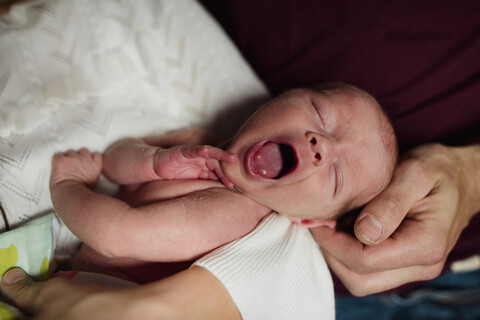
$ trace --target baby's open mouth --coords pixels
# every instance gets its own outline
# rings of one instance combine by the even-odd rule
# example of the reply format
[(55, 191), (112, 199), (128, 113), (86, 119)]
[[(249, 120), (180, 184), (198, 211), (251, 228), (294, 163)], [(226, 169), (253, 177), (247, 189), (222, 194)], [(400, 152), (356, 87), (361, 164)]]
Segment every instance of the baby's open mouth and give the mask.
[(295, 168), (297, 162), (294, 150), (291, 146), (282, 143), (268, 142), (262, 142), (252, 147), (247, 156), (246, 163), (247, 170), (253, 175), (271, 179), (280, 179)]

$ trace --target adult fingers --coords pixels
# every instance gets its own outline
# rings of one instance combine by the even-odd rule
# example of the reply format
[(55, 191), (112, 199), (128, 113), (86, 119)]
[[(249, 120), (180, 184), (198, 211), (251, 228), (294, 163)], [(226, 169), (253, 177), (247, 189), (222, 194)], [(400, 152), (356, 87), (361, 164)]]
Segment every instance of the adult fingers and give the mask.
[[(119, 317), (115, 314), (111, 317), (106, 317), (104, 312), (117, 309), (107, 305), (101, 305), (100, 298), (106, 289), (94, 284), (84, 283), (79, 283), (60, 276), (44, 282), (37, 282), (33, 280), (19, 268), (14, 268), (6, 273), (3, 277), (1, 285), (1, 291), (5, 301), (16, 306), (25, 313), (33, 315), (35, 319), (41, 320), (46, 319), (50, 320), (57, 319), (84, 319), (85, 315), (94, 310), (92, 303), (93, 301), (97, 314), (88, 317), (90, 319), (118, 319)], [(116, 302), (117, 308), (124, 303), (113, 297), (110, 301)], [(90, 303), (84, 303), (88, 297)], [(103, 313), (97, 311), (103, 311)]]
[(24, 312), (30, 314), (35, 313), (35, 312), (41, 304), (39, 292), (43, 284), (33, 281), (24, 271), (19, 268), (15, 268), (10, 270), (3, 276), (1, 284), (1, 291), (3, 296), (6, 297), (7, 301), (12, 303), (18, 307)]
[(414, 266), (391, 270), (368, 274), (358, 274), (352, 271), (340, 261), (328, 253), (323, 254), (330, 268), (337, 276), (348, 290), (355, 296), (364, 296), (389, 290), (409, 282), (430, 280), (438, 276), (441, 272), (443, 266), (443, 262), (430, 266)]
[(381, 243), (391, 236), (402, 222), (406, 216), (419, 200), (423, 199), (430, 192), (434, 185), (434, 178), (426, 173), (423, 167), (413, 160), (408, 160), (400, 163), (395, 172), (391, 182), (384, 191), (366, 205), (357, 218), (354, 228), (355, 234), (358, 240), (367, 245), (376, 245)]
[(407, 219), (393, 237), (386, 240), (380, 245), (376, 246), (367, 246), (360, 242), (353, 236), (344, 232), (332, 230), (328, 228), (322, 227), (311, 229), (312, 234), (323, 250), (340, 261), (354, 273), (366, 275), (390, 270), (420, 265), (425, 266), (435, 265), (445, 258), (444, 251), (444, 245), (441, 245), (441, 241), (435, 237), (428, 236), (430, 227), (428, 222)]

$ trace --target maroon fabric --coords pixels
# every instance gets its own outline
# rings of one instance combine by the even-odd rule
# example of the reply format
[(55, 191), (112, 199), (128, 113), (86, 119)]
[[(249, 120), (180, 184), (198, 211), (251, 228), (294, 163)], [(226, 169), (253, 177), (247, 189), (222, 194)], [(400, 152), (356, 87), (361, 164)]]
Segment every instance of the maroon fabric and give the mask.
[(247, 59), (272, 91), (278, 93), (288, 88), (309, 85), (327, 81), (344, 81), (361, 87), (373, 94), (382, 104), (392, 119), (403, 149), (418, 144), (431, 141), (441, 141), (451, 143), (463, 143), (480, 132), (480, 1), (437, 1), (384, 1), (260, 0), (256, 1), (228, 0), (224, 1), (204, 0), (208, 8), (212, 10), (224, 25)]
[[(455, 0), (394, 0), (390, 1), (376, 0), (359, 1), (343, 0), (259, 0), (255, 1), (235, 0), (202, 0), (205, 5), (223, 25), (244, 55), (274, 94), (292, 87), (306, 86), (328, 81), (342, 81), (356, 85), (370, 92), (378, 99), (392, 119), (402, 151), (419, 144), (435, 141), (456, 145), (466, 143), (480, 136), (480, 0), (466, 0), (459, 2)], [(467, 257), (475, 253), (480, 253), (480, 215), (476, 215), (450, 255), (450, 260)]]

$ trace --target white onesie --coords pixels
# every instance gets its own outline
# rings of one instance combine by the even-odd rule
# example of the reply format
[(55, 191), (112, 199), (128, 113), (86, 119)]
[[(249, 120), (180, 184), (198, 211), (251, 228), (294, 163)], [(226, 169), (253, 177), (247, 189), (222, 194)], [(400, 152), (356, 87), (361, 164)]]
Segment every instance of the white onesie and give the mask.
[(230, 243), (216, 250), (196, 261), (193, 265), (204, 267), (217, 277), (227, 289), (244, 319), (280, 320), (285, 319), (291, 320), (296, 319), (306, 320), (311, 319), (335, 319), (333, 284), (330, 273), (320, 250), (317, 244), (308, 230), (293, 224), (285, 217), (272, 213), (264, 219), (256, 229), (246, 236)]

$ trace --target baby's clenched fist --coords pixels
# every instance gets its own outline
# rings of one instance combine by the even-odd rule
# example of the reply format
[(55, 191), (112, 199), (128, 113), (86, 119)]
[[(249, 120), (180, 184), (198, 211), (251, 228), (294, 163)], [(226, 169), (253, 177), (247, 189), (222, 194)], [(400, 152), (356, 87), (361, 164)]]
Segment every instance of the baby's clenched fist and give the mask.
[(59, 183), (65, 181), (76, 181), (84, 184), (90, 188), (94, 187), (98, 180), (102, 171), (103, 165), (103, 156), (99, 153), (91, 153), (87, 148), (83, 148), (77, 151), (69, 150), (63, 153), (58, 153), (53, 156), (52, 161), (52, 172), (50, 182), (50, 188)]

